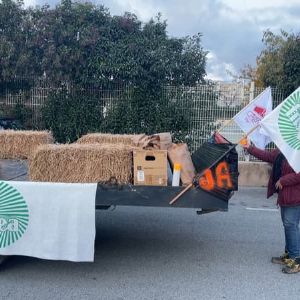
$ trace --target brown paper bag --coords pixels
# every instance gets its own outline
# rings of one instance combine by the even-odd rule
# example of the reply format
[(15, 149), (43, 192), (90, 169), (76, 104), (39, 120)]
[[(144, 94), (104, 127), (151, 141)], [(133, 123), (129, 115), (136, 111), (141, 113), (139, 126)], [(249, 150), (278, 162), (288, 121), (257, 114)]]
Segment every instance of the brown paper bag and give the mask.
[(191, 183), (196, 173), (191, 157), (190, 153), (188, 149), (187, 144), (172, 144), (172, 146), (168, 148), (168, 157), (173, 167), (175, 163), (179, 163), (181, 166), (181, 171), (180, 175), (181, 179), (183, 185), (187, 185)]
[(172, 141), (171, 134), (169, 133), (157, 133), (159, 134), (147, 135), (143, 134), (134, 136), (132, 139), (133, 145), (140, 148), (145, 149), (152, 150), (150, 149), (162, 150), (166, 150), (172, 145)]
[(135, 137), (132, 139), (133, 143), (134, 146), (147, 150), (155, 149), (158, 150), (160, 149), (160, 137), (157, 135), (151, 135), (149, 136), (144, 134)]
[(160, 149), (162, 150), (166, 150), (170, 147), (172, 146), (172, 138), (170, 133), (169, 132), (165, 132), (163, 133), (159, 133), (155, 134), (155, 136), (159, 135), (159, 141)]

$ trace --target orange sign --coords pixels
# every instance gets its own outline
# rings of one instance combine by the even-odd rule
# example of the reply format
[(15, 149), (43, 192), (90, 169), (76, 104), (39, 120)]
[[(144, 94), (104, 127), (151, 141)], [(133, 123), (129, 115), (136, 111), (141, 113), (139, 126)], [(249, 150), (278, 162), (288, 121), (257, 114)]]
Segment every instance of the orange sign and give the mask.
[(216, 186), (219, 188), (231, 189), (233, 186), (228, 165), (225, 161), (218, 164), (215, 169), (215, 174), (212, 173), (214, 172), (210, 169), (206, 169), (203, 174), (199, 179), (199, 186), (203, 189), (209, 191), (213, 190)]

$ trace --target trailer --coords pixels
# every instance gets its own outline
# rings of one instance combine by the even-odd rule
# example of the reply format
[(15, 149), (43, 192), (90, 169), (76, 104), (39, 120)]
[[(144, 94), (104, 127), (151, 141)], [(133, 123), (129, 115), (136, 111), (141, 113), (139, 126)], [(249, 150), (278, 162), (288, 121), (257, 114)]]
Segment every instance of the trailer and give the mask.
[[(177, 187), (167, 186), (137, 186), (129, 184), (125, 185), (119, 184), (114, 177), (106, 182), (99, 182), (97, 186), (95, 202), (95, 209), (108, 209), (111, 207), (126, 206), (188, 208), (194, 209), (200, 215), (217, 211), (228, 211), (228, 202), (238, 188), (238, 155), (235, 149), (236, 145), (231, 143), (224, 139), (220, 139), (215, 134), (213, 137), (206, 142), (197, 150), (193, 153), (192, 158), (197, 173), (192, 183), (187, 187), (181, 186)], [(17, 167), (18, 163), (11, 161), (0, 164), (0, 180), (6, 181), (13, 180), (27, 180), (26, 173), (26, 168)], [(0, 257), (0, 263), (4, 260)]]
[[(99, 183), (97, 187), (96, 198), (96, 209), (104, 209), (113, 206), (140, 206), (163, 207), (188, 208), (196, 209), (198, 214), (202, 214), (215, 211), (228, 211), (228, 202), (238, 188), (238, 157), (234, 144), (227, 143), (221, 144), (207, 142), (192, 155), (192, 159), (197, 172), (197, 174), (194, 178), (193, 182), (187, 190), (186, 187), (158, 186), (147, 186), (119, 185), (114, 178), (105, 183)], [(172, 201), (177, 195), (182, 195), (176, 202)]]

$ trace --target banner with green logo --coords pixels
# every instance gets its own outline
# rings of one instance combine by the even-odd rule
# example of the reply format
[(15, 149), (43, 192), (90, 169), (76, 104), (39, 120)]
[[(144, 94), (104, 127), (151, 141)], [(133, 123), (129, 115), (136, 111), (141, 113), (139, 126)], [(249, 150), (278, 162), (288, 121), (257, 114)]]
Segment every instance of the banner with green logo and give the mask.
[(7, 247), (13, 244), (22, 238), (27, 228), (29, 220), (29, 212), (27, 204), (23, 197), (16, 188), (4, 182), (0, 182), (0, 249)]
[(25, 182), (8, 182), (0, 181), (0, 255), (22, 255), (48, 259), (78, 261), (94, 261), (95, 222), (95, 200), (97, 184), (75, 184), (53, 183)]
[(295, 91), (278, 106), (260, 122), (261, 126), (268, 134), (272, 140), (277, 146), (285, 156), (291, 166), (296, 173), (300, 172), (300, 87)]

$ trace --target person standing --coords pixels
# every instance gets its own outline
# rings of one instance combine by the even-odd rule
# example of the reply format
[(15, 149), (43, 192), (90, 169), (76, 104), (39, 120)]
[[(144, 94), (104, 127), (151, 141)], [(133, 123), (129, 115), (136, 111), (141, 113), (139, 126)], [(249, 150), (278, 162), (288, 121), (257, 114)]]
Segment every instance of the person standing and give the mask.
[(280, 208), (285, 237), (285, 250), (284, 254), (278, 257), (272, 257), (271, 261), (274, 263), (283, 265), (282, 272), (288, 274), (300, 272), (300, 233), (299, 229), (300, 213), (300, 173), (295, 173), (282, 153), (277, 149), (270, 151), (262, 150), (247, 143), (241, 146), (255, 157), (266, 162), (272, 163), (272, 171), (268, 182), (267, 199), (275, 193), (278, 193), (277, 204)]

